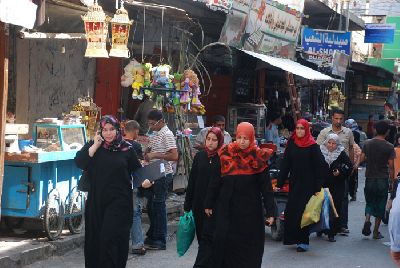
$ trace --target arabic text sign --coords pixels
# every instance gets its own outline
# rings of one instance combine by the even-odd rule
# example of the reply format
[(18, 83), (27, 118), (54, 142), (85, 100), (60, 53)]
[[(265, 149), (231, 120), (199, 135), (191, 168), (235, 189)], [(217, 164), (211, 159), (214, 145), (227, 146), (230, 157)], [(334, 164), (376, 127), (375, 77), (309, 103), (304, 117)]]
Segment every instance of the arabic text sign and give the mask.
[(223, 10), (226, 12), (227, 12), (231, 9), (233, 1), (234, 0), (193, 0), (196, 1), (201, 2), (206, 4), (206, 5), (212, 9)]
[(232, 14), (228, 14), (227, 19), (221, 33), (220, 41), (235, 47), (266, 54), (289, 58), (293, 58), (295, 54), (295, 45), (300, 27), (301, 23), (301, 16), (304, 6), (304, 0), (281, 0), (277, 1), (271, 0), (267, 1), (263, 0), (234, 0), (232, 10)]
[[(305, 52), (311, 54), (315, 55), (319, 55), (326, 58), (327, 56), (332, 57), (335, 51), (350, 55), (351, 37), (351, 32), (337, 32), (320, 30), (316, 30), (308, 28), (304, 28), (303, 31), (302, 42), (302, 46)], [(318, 61), (318, 59), (315, 60)]]
[(370, 23), (372, 24), (366, 24), (365, 27), (365, 34), (364, 43), (393, 43), (394, 41), (394, 37), (396, 26), (396, 24), (376, 24)]

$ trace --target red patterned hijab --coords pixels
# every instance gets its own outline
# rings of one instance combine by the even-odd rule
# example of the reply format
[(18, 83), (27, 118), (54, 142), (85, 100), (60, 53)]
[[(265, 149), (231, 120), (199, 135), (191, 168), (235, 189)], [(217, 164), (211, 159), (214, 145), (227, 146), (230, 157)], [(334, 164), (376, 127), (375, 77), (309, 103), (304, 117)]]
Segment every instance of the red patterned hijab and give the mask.
[(210, 151), (205, 145), (205, 149), (207, 153), (209, 158), (217, 154), (219, 149), (223, 146), (224, 142), (224, 136), (220, 128), (216, 127), (213, 127), (209, 129), (208, 132), (206, 136), (206, 141), (208, 136), (211, 133), (215, 134), (218, 140), (218, 144), (217, 148), (213, 151)]
[(299, 147), (303, 148), (308, 147), (314, 144), (316, 144), (316, 142), (312, 136), (311, 133), (310, 129), (310, 125), (308, 121), (304, 119), (299, 119), (296, 123), (296, 127), (299, 123), (300, 124), (304, 127), (305, 131), (305, 133), (304, 137), (300, 138), (296, 135), (296, 131), (294, 131), (291, 137), (291, 139), (293, 139), (295, 144)]
[(248, 148), (244, 149), (240, 148), (237, 142), (232, 143), (222, 148), (219, 153), (221, 164), (221, 176), (236, 175), (250, 175), (260, 173), (264, 171), (267, 167), (267, 161), (270, 157), (272, 155), (273, 151), (269, 149), (261, 149), (256, 145), (255, 140), (255, 131), (253, 125), (247, 122), (243, 122), (237, 126), (236, 137), (245, 136), (249, 138), (250, 144)]

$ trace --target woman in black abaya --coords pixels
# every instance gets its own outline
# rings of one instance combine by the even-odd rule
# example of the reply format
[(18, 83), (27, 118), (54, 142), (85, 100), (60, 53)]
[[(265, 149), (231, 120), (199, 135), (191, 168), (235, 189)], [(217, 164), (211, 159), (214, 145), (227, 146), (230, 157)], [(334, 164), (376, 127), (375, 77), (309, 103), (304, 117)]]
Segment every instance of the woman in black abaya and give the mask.
[[(260, 268), (264, 249), (265, 229), (265, 223), (272, 224), (274, 219), (275, 210), (271, 183), (266, 173), (267, 161), (271, 155), (271, 150), (258, 148), (255, 143), (255, 133), (254, 128), (250, 123), (244, 122), (238, 125), (237, 130), (236, 141), (222, 148), (219, 153), (221, 166), (220, 173), (212, 178), (205, 202), (205, 211), (207, 215), (216, 217), (216, 227), (214, 238), (213, 267), (236, 268)], [(266, 222), (264, 216), (263, 203), (266, 210)]]
[(128, 255), (130, 231), (133, 217), (133, 199), (131, 181), (131, 173), (141, 167), (135, 152), (130, 143), (126, 142), (122, 137), (118, 121), (113, 116), (104, 116), (100, 122), (100, 132), (96, 134), (95, 138), (84, 146), (76, 155), (75, 160), (77, 166), (88, 173), (90, 185), (85, 213), (85, 244), (84, 248), (85, 258), (85, 267), (96, 268), (121, 267), (125, 267)]
[(296, 129), (292, 136), (289, 140), (285, 151), (283, 160), (281, 164), (279, 177), (277, 187), (281, 188), (290, 173), (289, 184), (289, 196), (285, 211), (285, 220), (284, 237), (283, 241), (285, 245), (297, 245), (297, 251), (302, 252), (307, 251), (309, 247), (309, 227), (300, 228), (301, 220), (305, 207), (312, 195), (320, 192), (323, 182), (323, 178), (327, 169), (327, 165), (321, 152), (319, 147), (311, 135), (309, 123), (305, 119), (300, 119), (296, 124)]

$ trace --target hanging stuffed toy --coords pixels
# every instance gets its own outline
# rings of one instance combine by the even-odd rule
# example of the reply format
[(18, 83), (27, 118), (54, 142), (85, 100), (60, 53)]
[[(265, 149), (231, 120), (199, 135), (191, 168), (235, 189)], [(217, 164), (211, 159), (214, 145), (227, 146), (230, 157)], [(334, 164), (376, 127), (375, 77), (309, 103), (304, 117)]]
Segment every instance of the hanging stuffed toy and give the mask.
[(132, 59), (124, 68), (124, 73), (121, 77), (121, 86), (126, 87), (127, 87), (131, 86), (134, 80), (133, 78), (134, 66), (137, 62), (135, 59)]
[(337, 85), (335, 84), (329, 92), (329, 98), (328, 109), (331, 110), (337, 108), (344, 109), (345, 96), (342, 93), (339, 89)]
[(181, 85), (183, 93), (181, 94), (180, 103), (185, 105), (190, 103), (191, 100), (190, 95), (192, 92), (192, 88), (194, 84), (194, 81), (192, 81), (194, 72), (191, 70), (185, 70), (184, 73), (184, 80)]
[(151, 86), (151, 76), (152, 64), (150, 63), (145, 63), (144, 65), (143, 63), (144, 73), (144, 87), (148, 87)]
[(132, 90), (133, 88), (132, 97), (134, 99), (143, 99), (143, 95), (140, 94), (140, 88), (143, 87), (144, 83), (144, 69), (142, 64), (138, 63), (134, 65), (134, 67), (133, 71), (134, 75), (133, 74), (134, 81), (132, 84)]
[[(183, 75), (184, 74), (178, 73), (174, 73), (173, 77), (174, 75), (173, 81), (174, 87), (176, 91), (180, 91), (181, 89), (181, 82)], [(173, 105), (179, 105), (180, 103), (180, 94), (179, 92), (175, 92), (173, 98)]]
[(154, 68), (153, 69), (153, 86), (169, 88), (171, 88), (171, 81), (169, 73), (171, 68), (171, 66), (164, 64), (165, 65), (160, 65)]

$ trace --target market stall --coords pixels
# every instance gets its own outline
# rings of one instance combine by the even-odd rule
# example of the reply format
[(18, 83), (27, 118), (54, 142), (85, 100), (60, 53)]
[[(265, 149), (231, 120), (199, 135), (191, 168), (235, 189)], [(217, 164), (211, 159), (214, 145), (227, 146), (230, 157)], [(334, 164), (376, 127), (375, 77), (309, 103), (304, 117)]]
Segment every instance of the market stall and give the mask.
[[(86, 130), (84, 125), (80, 124), (65, 125), (62, 121), (37, 123), (33, 125), (33, 144), (20, 142), (19, 150), (9, 147), (5, 154), (5, 170), (1, 208), (2, 216), (18, 218), (18, 221), (6, 221), (10, 223), (21, 222), (26, 218), (43, 220), (43, 228), (50, 240), (56, 240), (62, 232), (65, 221), (71, 233), (79, 233), (82, 229), (85, 197), (84, 193), (77, 190), (77, 184), (82, 171), (76, 167), (74, 160), (76, 153), (86, 142)], [(12, 144), (12, 136), (18, 138), (19, 124), (7, 124), (6, 133), (11, 136), (9, 139)]]

